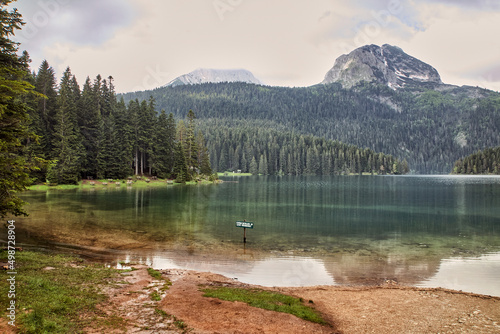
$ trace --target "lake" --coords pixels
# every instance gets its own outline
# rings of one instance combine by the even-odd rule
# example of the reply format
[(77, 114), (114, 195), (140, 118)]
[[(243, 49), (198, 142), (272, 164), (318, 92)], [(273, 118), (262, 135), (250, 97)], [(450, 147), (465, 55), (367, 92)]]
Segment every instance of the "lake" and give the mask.
[[(442, 287), (491, 295), (500, 297), (500, 177), (488, 176), (375, 176), (297, 177), (262, 176), (225, 178), (223, 184), (190, 186), (177, 185), (160, 188), (112, 188), (64, 191), (29, 192), (22, 195), (29, 203), (30, 217), (15, 219), (19, 229), (18, 240), (26, 246), (41, 249), (70, 251), (115, 265), (125, 261), (147, 263), (158, 269), (182, 268), (216, 272), (248, 283), (271, 286), (379, 284), (389, 280), (408, 285), (426, 287)], [(235, 227), (235, 221), (254, 222), (254, 228), (246, 230), (247, 244), (243, 243), (243, 228)]]

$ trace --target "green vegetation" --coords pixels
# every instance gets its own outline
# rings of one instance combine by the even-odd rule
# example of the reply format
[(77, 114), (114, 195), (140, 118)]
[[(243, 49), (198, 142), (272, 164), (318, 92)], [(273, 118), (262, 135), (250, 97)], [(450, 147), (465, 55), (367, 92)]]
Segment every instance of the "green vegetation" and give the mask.
[(153, 291), (150, 293), (150, 297), (152, 301), (161, 301), (161, 296), (159, 292), (157, 291)]
[(152, 268), (147, 268), (147, 270), (150, 276), (157, 280), (162, 280), (163, 278), (161, 272), (158, 271)]
[[(29, 190), (36, 191), (59, 190), (87, 189), (118, 189), (127, 187), (138, 188), (148, 188), (163, 187), (182, 184), (171, 180), (157, 179), (153, 181), (138, 180), (127, 184), (127, 180), (114, 180), (110, 182), (106, 180), (84, 181), (79, 181), (78, 184), (38, 184), (32, 185), (27, 188)], [(212, 184), (218, 180), (212, 180), (198, 179), (184, 183), (189, 185), (200, 184)], [(116, 184), (117, 181), (120, 184)]]
[[(300, 140), (301, 136), (312, 136), (316, 139), (332, 140), (355, 145), (361, 150), (365, 148), (391, 155), (407, 162), (412, 170), (422, 173), (448, 173), (457, 159), (487, 147), (500, 146), (500, 93), (473, 87), (440, 86), (439, 91), (426, 84), (419, 88), (392, 90), (384, 85), (364, 84), (345, 90), (339, 84), (319, 85), (304, 88), (270, 87), (240, 83), (222, 83), (158, 88), (151, 91), (130, 93), (123, 95), (126, 101), (134, 99), (147, 100), (151, 95), (155, 98), (158, 107), (179, 116), (178, 112), (192, 108), (197, 116), (198, 125), (205, 135), (214, 171), (239, 170), (249, 172), (249, 166), (255, 157), (254, 167), (261, 168), (259, 163), (262, 154), (269, 174), (278, 174), (283, 163), (287, 163), (289, 156), (305, 165), (308, 149), (315, 154), (315, 145), (292, 145)], [(276, 133), (291, 137), (285, 141), (275, 138)], [(323, 160), (321, 147), (316, 146)], [(303, 156), (295, 159), (295, 154)], [(348, 166), (352, 164), (346, 157)]]
[(453, 169), (452, 174), (493, 174), (500, 175), (500, 146), (495, 148), (489, 148), (475, 153), (457, 161), (456, 161)]
[(163, 111), (157, 112), (154, 99), (140, 102), (136, 100), (126, 103), (117, 100), (111, 76), (104, 80), (99, 74), (93, 82), (88, 77), (82, 90), (68, 66), (57, 88), (54, 71), (45, 60), (33, 76), (36, 91), (47, 95), (47, 99), (38, 101), (33, 98), (31, 117), (33, 121), (31, 125), (32, 131), (42, 138), (41, 144), (31, 143), (27, 146), (30, 151), (47, 161), (46, 167), (33, 175), (40, 182), (48, 182), (52, 184), (76, 184), (82, 179), (122, 179), (132, 175), (176, 179), (180, 184), (199, 178), (209, 178), (212, 174), (204, 137), (201, 132), (197, 131), (194, 112), (190, 110), (187, 115), (186, 126), (184, 121), (177, 122), (172, 114), (168, 115)]
[(239, 301), (247, 303), (251, 306), (273, 311), (288, 313), (305, 320), (321, 324), (327, 324), (327, 322), (321, 317), (319, 313), (312, 308), (305, 305), (301, 299), (273, 292), (256, 289), (250, 289), (223, 287), (218, 287), (203, 289), (204, 297), (211, 297), (229, 301)]
[(406, 174), (409, 170), (408, 163), (386, 154), (376, 152), (370, 149), (361, 149), (355, 146), (345, 144), (340, 142), (312, 136), (301, 135), (264, 128), (254, 128), (241, 125), (220, 126), (221, 122), (207, 120), (203, 131), (208, 134), (208, 147), (212, 149), (214, 160), (211, 165), (217, 170), (236, 170), (255, 175), (322, 175), (359, 174), (363, 173), (374, 174)]
[[(105, 300), (105, 296), (99, 292), (99, 287), (119, 275), (119, 271), (95, 264), (88, 264), (77, 258), (61, 255), (47, 255), (42, 253), (25, 251), (16, 253), (17, 272), (16, 279), (16, 307), (17, 311), (16, 324), (22, 333), (73, 333), (80, 332), (86, 327), (99, 320), (101, 314), (96, 308), (97, 304)], [(6, 279), (1, 279), (0, 284), (0, 304), (5, 305), (9, 304), (8, 295), (9, 288)], [(3, 250), (0, 254), (0, 259), (7, 259), (7, 253)], [(106, 321), (123, 322), (122, 318), (110, 319)], [(4, 318), (5, 308), (0, 312)]]
[(21, 57), (17, 55), (18, 44), (9, 39), (25, 24), (16, 9), (9, 10), (8, 5), (14, 1), (5, 0), (0, 3), (0, 130), (0, 217), (4, 217), (10, 214), (17, 215), (27, 215), (23, 208), (24, 202), (15, 193), (25, 190), (31, 182), (29, 172), (35, 169), (39, 160), (24, 152), (26, 141), (36, 142), (37, 138), (29, 127), (30, 120), (28, 114), (29, 106), (25, 100), (34, 100), (36, 96), (33, 85), (29, 81), (30, 75), (28, 54), (24, 52)]

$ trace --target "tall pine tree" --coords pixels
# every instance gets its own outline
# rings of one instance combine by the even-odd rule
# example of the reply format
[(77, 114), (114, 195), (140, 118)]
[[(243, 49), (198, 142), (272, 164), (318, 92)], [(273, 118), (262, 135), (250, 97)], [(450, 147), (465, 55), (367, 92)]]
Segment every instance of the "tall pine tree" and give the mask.
[(58, 98), (58, 107), (56, 115), (56, 120), (54, 137), (54, 157), (58, 160), (56, 164), (50, 172), (50, 177), (49, 182), (53, 182), (67, 184), (75, 184), (79, 181), (82, 164), (82, 157), (84, 149), (78, 127), (76, 114), (77, 110), (79, 89), (69, 67), (68, 67), (64, 73), (60, 84), (60, 88)]

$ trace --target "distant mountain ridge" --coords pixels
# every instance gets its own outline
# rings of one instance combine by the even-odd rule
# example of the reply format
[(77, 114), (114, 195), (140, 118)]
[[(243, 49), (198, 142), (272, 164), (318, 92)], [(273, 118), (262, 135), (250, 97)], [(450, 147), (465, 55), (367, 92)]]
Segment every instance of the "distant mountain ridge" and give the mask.
[(337, 82), (342, 84), (344, 88), (350, 88), (358, 84), (362, 81), (386, 85), (394, 90), (407, 87), (425, 84), (433, 84), (438, 85), (443, 84), (437, 70), (433, 67), (407, 54), (398, 47), (385, 44), (381, 47), (376, 45), (367, 45), (356, 49), (348, 54), (343, 55), (336, 59), (333, 67), (325, 76), (322, 84), (328, 84)]
[(263, 85), (263, 83), (254, 76), (250, 71), (243, 69), (211, 69), (199, 68), (189, 73), (180, 76), (169, 82), (166, 86), (171, 86), (173, 87), (181, 85), (190, 85), (208, 83), (237, 82), (240, 82)]

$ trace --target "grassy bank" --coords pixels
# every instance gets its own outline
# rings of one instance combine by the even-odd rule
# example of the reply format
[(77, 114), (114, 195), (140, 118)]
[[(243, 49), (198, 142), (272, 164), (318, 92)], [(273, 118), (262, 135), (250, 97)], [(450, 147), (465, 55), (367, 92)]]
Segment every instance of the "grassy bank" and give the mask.
[(218, 287), (214, 288), (203, 289), (204, 297), (211, 297), (229, 301), (240, 301), (246, 303), (251, 306), (273, 311), (288, 313), (308, 321), (321, 324), (327, 324), (327, 322), (312, 308), (304, 304), (302, 299), (274, 292), (257, 289), (250, 289), (226, 287)]
[[(164, 187), (176, 185), (180, 185), (182, 183), (176, 183), (171, 180), (166, 180), (160, 179), (147, 181), (143, 179), (139, 179), (129, 182), (126, 180), (95, 180), (91, 181), (87, 180), (83, 180), (74, 185), (60, 185), (38, 184), (30, 186), (28, 190), (36, 191), (59, 190), (84, 189), (113, 189), (130, 187), (135, 188)], [(214, 182), (207, 180), (202, 180), (198, 181), (191, 181), (184, 184), (190, 185), (209, 184), (213, 184)]]
[[(69, 256), (57, 255), (49, 255), (37, 252), (22, 251), (24, 252), (16, 252), (16, 272), (15, 279), (16, 283), (15, 298), (8, 298), (9, 288), (6, 271), (2, 272), (0, 284), (0, 305), (9, 305), (10, 301), (15, 299), (16, 313), (15, 325), (20, 333), (73, 333), (80, 332), (86, 327), (100, 324), (101, 320), (96, 305), (107, 298), (98, 290), (120, 275), (119, 271), (96, 264), (85, 263), (83, 260)], [(124, 320), (118, 317), (105, 320), (110, 323), (111, 327), (118, 327)], [(6, 251), (0, 251), (0, 260), (5, 262), (8, 256)], [(2, 306), (1, 316), (6, 318), (6, 308)]]

